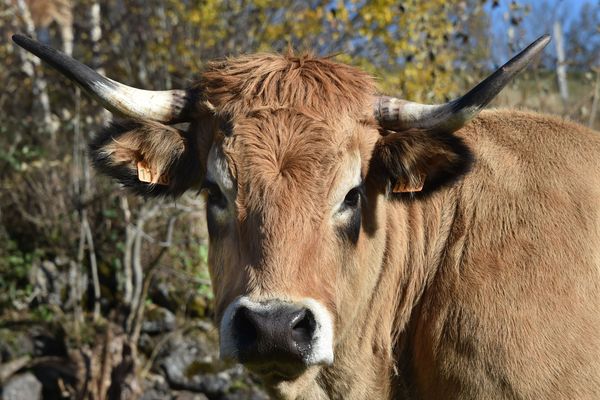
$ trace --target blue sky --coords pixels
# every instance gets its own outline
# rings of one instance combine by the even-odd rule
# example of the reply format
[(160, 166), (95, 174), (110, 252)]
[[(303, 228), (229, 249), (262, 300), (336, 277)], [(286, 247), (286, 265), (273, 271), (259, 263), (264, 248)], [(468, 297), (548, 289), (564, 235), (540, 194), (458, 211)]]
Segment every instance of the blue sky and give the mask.
[[(518, 0), (517, 3), (523, 6), (530, 6), (533, 12), (528, 15), (528, 18), (535, 18), (535, 11), (545, 10), (549, 13), (556, 12), (560, 18), (564, 18), (569, 23), (579, 14), (585, 3), (600, 7), (600, 1), (588, 0)], [(499, 0), (499, 6), (492, 9), (492, 2), (488, 0), (486, 7), (487, 11), (495, 18), (492, 20), (495, 29), (503, 27), (502, 15), (509, 10), (509, 5), (514, 1), (510, 0)]]
[[(517, 43), (517, 48), (529, 43), (544, 33), (552, 34), (552, 23), (558, 19), (563, 25), (563, 32), (566, 32), (572, 23), (576, 23), (583, 7), (586, 3), (600, 8), (600, 0), (516, 0), (520, 6), (528, 6), (531, 11), (523, 17), (522, 27), (516, 29), (516, 34), (520, 39)], [(488, 1), (485, 7), (491, 20), (491, 32), (493, 36), (493, 58), (495, 63), (505, 59), (513, 51), (509, 50), (507, 43), (507, 34), (510, 24), (506, 17), (513, 0), (498, 0), (498, 7), (492, 7), (492, 1)], [(554, 47), (550, 45), (547, 51), (553, 55)]]

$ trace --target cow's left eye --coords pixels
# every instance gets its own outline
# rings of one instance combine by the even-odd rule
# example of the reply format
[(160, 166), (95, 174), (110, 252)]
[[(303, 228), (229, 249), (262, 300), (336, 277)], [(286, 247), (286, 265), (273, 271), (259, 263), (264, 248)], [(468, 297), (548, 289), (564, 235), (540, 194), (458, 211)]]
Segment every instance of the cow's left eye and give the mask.
[(205, 181), (202, 186), (202, 190), (206, 191), (207, 195), (207, 202), (209, 206), (213, 206), (219, 209), (225, 209), (227, 204), (227, 200), (216, 183), (208, 181)]
[(355, 187), (348, 192), (344, 198), (343, 207), (347, 209), (351, 209), (358, 208), (360, 205), (362, 193), (361, 191), (361, 187)]

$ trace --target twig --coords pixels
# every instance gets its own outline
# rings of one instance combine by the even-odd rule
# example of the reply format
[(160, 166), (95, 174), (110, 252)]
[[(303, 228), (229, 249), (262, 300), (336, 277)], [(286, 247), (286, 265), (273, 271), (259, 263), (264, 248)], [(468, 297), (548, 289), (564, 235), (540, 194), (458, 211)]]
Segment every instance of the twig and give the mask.
[(143, 317), (145, 310), (145, 302), (143, 301), (147, 296), (153, 277), (161, 259), (166, 252), (168, 248), (167, 246), (161, 248), (157, 255), (149, 264), (143, 281), (142, 290), (140, 295), (140, 299), (134, 312), (134, 320), (131, 336), (131, 342), (136, 344), (139, 338)]
[(146, 221), (154, 216), (159, 211), (159, 204), (155, 204), (151, 209), (145, 204), (141, 207), (135, 228), (134, 237), (132, 245), (132, 272), (133, 292), (130, 305), (130, 313), (126, 322), (126, 332), (131, 335), (133, 332), (133, 324), (136, 316), (134, 311), (138, 309), (139, 304), (142, 300), (143, 280), (143, 271), (141, 255), (142, 251), (142, 242), (144, 234), (144, 226)]
[(74, 324), (75, 338), (79, 339), (80, 327), (80, 323), (83, 323), (83, 317), (81, 303), (80, 280), (80, 272), (77, 263), (70, 261), (69, 272), (70, 296), (74, 312), (73, 319)]
[(596, 70), (596, 79), (594, 91), (593, 99), (588, 126), (592, 129), (596, 118), (596, 117), (600, 95), (600, 65)]
[(94, 295), (94, 305), (93, 318), (94, 322), (98, 321), (100, 314), (100, 295), (101, 297), (99, 278), (98, 272), (97, 263), (92, 232), (90, 228), (89, 223), (87, 217), (87, 211), (83, 209), (82, 214), (82, 218), (83, 222), (86, 241), (88, 245), (88, 249), (92, 279)]
[(3, 383), (15, 373), (27, 365), (31, 359), (30, 355), (26, 355), (10, 361), (4, 364), (0, 365), (0, 384)]
[(131, 213), (127, 199), (124, 195), (120, 195), (120, 204), (125, 219), (126, 229), (126, 234), (123, 258), (123, 281), (124, 297), (123, 301), (126, 306), (130, 306), (132, 301), (133, 292), (132, 283), (132, 264), (131, 251), (135, 237), (135, 231), (131, 224)]
[(139, 338), (145, 310), (145, 301), (142, 300), (146, 298), (152, 280), (154, 276), (156, 266), (166, 251), (166, 248), (161, 248), (160, 252), (149, 267), (143, 280), (142, 289), (140, 295), (140, 299), (135, 310), (133, 310), (133, 324), (130, 337), (131, 343), (136, 344)]
[(165, 247), (170, 247), (172, 243), (172, 239), (174, 227), (177, 218), (178, 217), (174, 216), (169, 219), (167, 230), (166, 240), (162, 242), (159, 243), (160, 246)]

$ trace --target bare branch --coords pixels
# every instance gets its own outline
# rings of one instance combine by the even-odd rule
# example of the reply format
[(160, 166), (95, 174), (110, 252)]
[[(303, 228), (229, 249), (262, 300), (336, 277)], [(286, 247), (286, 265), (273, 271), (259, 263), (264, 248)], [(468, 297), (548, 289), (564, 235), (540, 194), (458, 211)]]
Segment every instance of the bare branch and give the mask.
[(592, 105), (589, 118), (588, 127), (593, 128), (596, 117), (600, 95), (600, 65), (595, 70), (596, 76), (596, 80), (595, 85)]

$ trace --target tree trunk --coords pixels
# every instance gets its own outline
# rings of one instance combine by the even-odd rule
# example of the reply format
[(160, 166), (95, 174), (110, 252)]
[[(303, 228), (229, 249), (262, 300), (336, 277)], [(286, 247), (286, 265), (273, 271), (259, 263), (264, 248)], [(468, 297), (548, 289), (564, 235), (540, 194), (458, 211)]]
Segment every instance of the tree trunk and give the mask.
[(562, 27), (561, 23), (557, 21), (553, 26), (555, 41), (557, 57), (557, 65), (556, 69), (559, 89), (560, 95), (564, 105), (567, 103), (569, 97), (567, 81), (567, 67), (565, 59), (565, 54), (563, 38)]
[[(55, 136), (58, 126), (54, 123), (51, 112), (46, 80), (40, 66), (41, 62), (38, 58), (22, 49), (18, 49), (21, 56), (23, 68), (23, 72), (32, 79), (32, 87), (35, 109), (40, 112), (34, 112), (35, 120), (41, 122), (38, 127), (43, 131), (47, 132), (51, 136), (51, 140), (54, 145), (55, 141)], [(31, 37), (36, 38), (36, 29), (28, 6), (25, 0), (16, 0), (17, 7), (23, 22), (25, 33)]]

